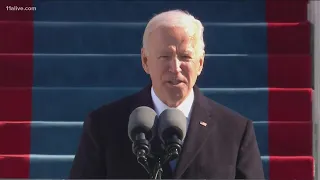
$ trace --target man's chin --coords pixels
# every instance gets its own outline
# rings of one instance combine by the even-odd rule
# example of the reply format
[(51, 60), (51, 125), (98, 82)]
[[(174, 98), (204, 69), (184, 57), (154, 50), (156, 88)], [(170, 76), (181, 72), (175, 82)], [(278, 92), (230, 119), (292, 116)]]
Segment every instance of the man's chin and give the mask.
[(184, 100), (188, 93), (188, 89), (186, 85), (174, 85), (176, 86), (169, 85), (167, 89), (167, 97), (170, 98), (170, 104), (173, 106), (177, 106)]

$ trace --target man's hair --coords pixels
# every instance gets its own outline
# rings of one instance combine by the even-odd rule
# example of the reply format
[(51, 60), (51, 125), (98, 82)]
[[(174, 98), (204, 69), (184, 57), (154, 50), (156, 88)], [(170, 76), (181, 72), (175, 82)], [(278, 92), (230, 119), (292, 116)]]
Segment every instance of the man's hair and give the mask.
[(194, 37), (195, 35), (196, 41), (196, 47), (198, 52), (204, 52), (205, 45), (203, 36), (204, 28), (201, 22), (192, 15), (186, 11), (180, 10), (172, 10), (164, 12), (154, 16), (148, 23), (145, 29), (143, 36), (143, 48), (147, 50), (147, 46), (148, 40), (150, 33), (159, 27), (180, 27), (188, 29), (192, 28), (195, 32)]

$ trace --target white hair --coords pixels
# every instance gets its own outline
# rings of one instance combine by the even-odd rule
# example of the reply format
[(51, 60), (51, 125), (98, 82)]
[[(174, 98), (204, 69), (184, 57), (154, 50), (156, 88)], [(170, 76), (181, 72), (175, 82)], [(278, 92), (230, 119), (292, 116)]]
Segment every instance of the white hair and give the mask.
[(181, 27), (183, 28), (195, 30), (195, 34), (194, 34), (197, 41), (196, 47), (199, 52), (204, 51), (205, 45), (203, 36), (204, 28), (201, 22), (192, 15), (186, 11), (180, 10), (171, 10), (169, 11), (163, 12), (153, 17), (148, 23), (145, 29), (143, 36), (143, 48), (147, 50), (147, 45), (149, 36), (151, 33), (153, 31), (159, 27)]

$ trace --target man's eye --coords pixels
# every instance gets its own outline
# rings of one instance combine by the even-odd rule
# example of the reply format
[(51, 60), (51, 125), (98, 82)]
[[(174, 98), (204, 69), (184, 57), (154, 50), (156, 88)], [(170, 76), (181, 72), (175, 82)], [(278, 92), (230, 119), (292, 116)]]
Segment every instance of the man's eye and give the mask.
[(180, 58), (184, 61), (189, 61), (193, 58), (192, 57), (188, 55), (185, 55)]
[(171, 57), (169, 56), (160, 56), (160, 59), (165, 59), (163, 60), (168, 59)]

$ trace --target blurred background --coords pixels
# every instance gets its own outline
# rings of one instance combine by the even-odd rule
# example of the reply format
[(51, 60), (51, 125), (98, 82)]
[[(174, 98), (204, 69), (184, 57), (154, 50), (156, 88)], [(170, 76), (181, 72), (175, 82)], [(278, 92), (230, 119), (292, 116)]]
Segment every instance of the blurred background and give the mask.
[(195, 1), (143, 0), (137, 1), (95, 0), (0, 0), (0, 178), (41, 178), (46, 179), (67, 178), (78, 143), (83, 121), (89, 112), (102, 105), (138, 91), (148, 83), (149, 79), (142, 69), (139, 52), (142, 45), (142, 36), (146, 23), (154, 14), (173, 9), (187, 10), (202, 21), (205, 27), (206, 59), (203, 73), (197, 83), (205, 95), (253, 120), (264, 168), (266, 179), (277, 180), (305, 180), (318, 179), (319, 165), (319, 150), (320, 74), (320, 13), (320, 2), (304, 0), (233, 0)]

